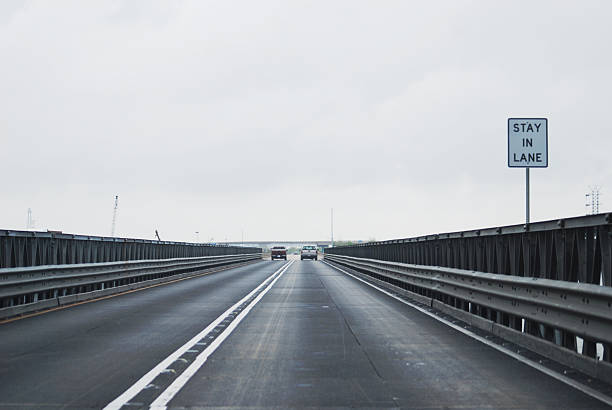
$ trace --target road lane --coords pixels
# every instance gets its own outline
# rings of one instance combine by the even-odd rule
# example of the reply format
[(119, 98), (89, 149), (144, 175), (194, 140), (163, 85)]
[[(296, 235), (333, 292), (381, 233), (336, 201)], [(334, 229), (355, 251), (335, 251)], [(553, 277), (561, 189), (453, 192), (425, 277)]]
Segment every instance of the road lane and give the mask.
[(101, 408), (120, 394), (154, 366), (200, 331), (226, 309), (247, 294), (281, 266), (283, 262), (261, 262), (254, 264), (82, 305), (0, 325), (0, 406), (32, 408), (41, 407)]
[(464, 408), (538, 408), (542, 409), (581, 408), (595, 409), (608, 407), (584, 394), (458, 332), (431, 318), (320, 262), (303, 261), (295, 263), (266, 295), (230, 337), (217, 350), (170, 403), (170, 407), (210, 406), (229, 407), (339, 407)]

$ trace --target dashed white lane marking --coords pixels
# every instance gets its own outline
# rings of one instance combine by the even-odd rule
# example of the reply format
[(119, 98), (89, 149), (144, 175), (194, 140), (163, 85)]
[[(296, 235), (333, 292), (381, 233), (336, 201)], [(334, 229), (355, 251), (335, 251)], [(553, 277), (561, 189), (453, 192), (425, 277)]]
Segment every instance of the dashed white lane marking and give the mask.
[(476, 340), (513, 358), (547, 375), (572, 387), (612, 407), (612, 398), (583, 384), (565, 376), (555, 372), (540, 364), (532, 361), (517, 353), (502, 346), (496, 344), (464, 328), (434, 314), (393, 294), (384, 289), (366, 281), (340, 268), (325, 261), (322, 261), (327, 265), (357, 280), (362, 282), (395, 299), (415, 309)]
[[(170, 365), (181, 357), (185, 353), (205, 336), (218, 326), (226, 317), (238, 308), (264, 287), (271, 277), (278, 275), (267, 287), (257, 299), (253, 300), (247, 309), (243, 310), (241, 315), (237, 316), (230, 326), (215, 340), (215, 349), (231, 332), (235, 328), (234, 323), (238, 324), (242, 318), (254, 305), (269, 289), (288, 268), (294, 261), (290, 261), (269, 276), (260, 284), (247, 295), (224, 312), (204, 329), (184, 344), (153, 368), (140, 379), (114, 400), (104, 407), (105, 410), (115, 410), (119, 409), (126, 404), (139, 393), (147, 387), (156, 377), (164, 372)], [(196, 360), (210, 350), (213, 345), (213, 343), (198, 356)], [(173, 383), (164, 393), (175, 384)], [(193, 366), (194, 362), (185, 372)], [(213, 349), (204, 360), (212, 353)], [(220, 338), (221, 342), (217, 343)]]

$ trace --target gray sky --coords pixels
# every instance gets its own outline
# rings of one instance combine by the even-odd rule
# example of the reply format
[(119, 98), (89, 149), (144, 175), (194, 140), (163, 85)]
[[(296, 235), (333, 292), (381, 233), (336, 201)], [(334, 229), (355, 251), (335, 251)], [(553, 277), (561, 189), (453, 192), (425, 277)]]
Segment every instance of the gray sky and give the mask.
[(163, 239), (193, 241), (198, 230), (201, 240), (240, 240), (242, 230), (246, 239), (329, 239), (329, 208), (334, 207), (336, 239), (380, 239), (518, 223), (524, 221), (524, 170), (507, 168), (507, 117), (549, 117), (549, 169), (532, 170), (532, 221), (582, 215), (589, 184), (602, 186), (601, 211), (612, 210), (612, 126), (609, 119), (612, 92), (612, 2), (606, 1), (187, 1), (1, 1), (0, 10), (0, 167), (2, 174), (0, 229), (25, 229), (28, 208), (32, 208), (37, 227), (74, 233), (110, 235), (114, 194), (120, 197), (116, 233), (121, 236), (151, 238), (157, 228)]

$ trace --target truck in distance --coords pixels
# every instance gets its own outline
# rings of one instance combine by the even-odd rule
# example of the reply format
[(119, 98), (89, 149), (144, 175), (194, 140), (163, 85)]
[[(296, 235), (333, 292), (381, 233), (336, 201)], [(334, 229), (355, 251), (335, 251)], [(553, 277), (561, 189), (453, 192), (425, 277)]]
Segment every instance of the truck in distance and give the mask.
[(276, 246), (271, 248), (271, 259), (273, 260), (278, 259), (282, 259), (287, 260), (287, 251), (285, 247), (283, 246)]
[(308, 259), (318, 260), (318, 250), (316, 245), (304, 245), (301, 250), (301, 260)]

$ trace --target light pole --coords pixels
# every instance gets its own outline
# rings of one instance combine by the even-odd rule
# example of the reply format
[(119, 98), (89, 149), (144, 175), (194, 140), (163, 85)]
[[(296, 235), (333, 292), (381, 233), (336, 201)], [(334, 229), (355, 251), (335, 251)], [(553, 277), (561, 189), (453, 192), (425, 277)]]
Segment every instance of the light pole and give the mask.
[(334, 243), (333, 228), (334, 227), (333, 222), (333, 208), (331, 208), (331, 247), (334, 247)]

